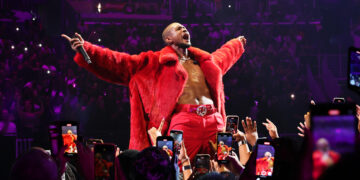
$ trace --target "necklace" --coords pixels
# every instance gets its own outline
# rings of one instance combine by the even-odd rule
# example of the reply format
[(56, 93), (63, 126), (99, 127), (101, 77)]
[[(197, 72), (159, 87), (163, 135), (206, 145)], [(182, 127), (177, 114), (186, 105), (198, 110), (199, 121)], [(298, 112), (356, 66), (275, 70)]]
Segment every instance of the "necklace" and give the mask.
[(181, 56), (183, 57), (179, 58), (179, 60), (181, 63), (185, 62), (191, 58), (189, 57)]

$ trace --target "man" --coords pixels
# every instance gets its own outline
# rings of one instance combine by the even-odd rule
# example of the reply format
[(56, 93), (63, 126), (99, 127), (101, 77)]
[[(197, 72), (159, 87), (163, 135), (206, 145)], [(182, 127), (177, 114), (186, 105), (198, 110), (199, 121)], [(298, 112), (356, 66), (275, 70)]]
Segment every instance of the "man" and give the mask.
[(165, 144), (162, 148), (168, 155), (170, 158), (173, 156), (173, 153)]
[(225, 123), (224, 91), (222, 77), (239, 58), (243, 54), (246, 39), (242, 36), (229, 41), (219, 49), (211, 54), (197, 48), (191, 47), (190, 34), (184, 26), (178, 23), (172, 23), (165, 28), (162, 35), (163, 39), (167, 46), (156, 52), (151, 51), (143, 52), (138, 55), (132, 55), (101, 48), (83, 40), (79, 34), (75, 33), (76, 37), (72, 38), (62, 34), (71, 44), (73, 50), (77, 51), (77, 47), (83, 46), (93, 62), (89, 65), (78, 52), (74, 58), (75, 62), (100, 78), (109, 82), (129, 86), (130, 91), (131, 121), (130, 143), (129, 149), (141, 150), (155, 143), (155, 137), (149, 137), (146, 131), (158, 128), (161, 134), (169, 134), (170, 130), (182, 130), (184, 142), (190, 158), (193, 159), (197, 153), (210, 153), (209, 140), (215, 141), (217, 131), (222, 131)]
[(65, 151), (65, 152), (70, 153), (76, 153), (77, 151), (75, 142), (77, 139), (77, 135), (73, 134), (71, 130), (69, 129), (67, 132), (67, 134), (62, 134), (63, 139), (64, 143), (64, 147), (65, 146), (67, 147)]
[(226, 158), (229, 154), (229, 151), (230, 153), (232, 148), (227, 146), (228, 145), (225, 145), (223, 141), (219, 141), (218, 147), (217, 150), (217, 155), (219, 160), (225, 160)]
[(267, 150), (264, 154), (264, 157), (260, 158), (256, 160), (256, 175), (271, 176), (273, 171), (274, 159), (275, 158), (271, 156), (273, 155), (268, 151)]
[(340, 157), (340, 154), (330, 149), (330, 146), (328, 141), (324, 138), (320, 138), (316, 143), (316, 149), (313, 153), (312, 155), (313, 161), (313, 179), (318, 179), (323, 172), (330, 166), (334, 164), (339, 161)]

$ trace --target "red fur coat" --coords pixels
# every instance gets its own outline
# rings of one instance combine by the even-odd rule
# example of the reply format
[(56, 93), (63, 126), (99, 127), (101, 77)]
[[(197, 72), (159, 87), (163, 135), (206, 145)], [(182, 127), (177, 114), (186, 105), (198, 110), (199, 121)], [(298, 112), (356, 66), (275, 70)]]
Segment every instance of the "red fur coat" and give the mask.
[[(185, 85), (188, 76), (186, 71), (179, 62), (176, 52), (168, 45), (161, 50), (155, 52), (151, 51), (143, 52), (137, 55), (130, 55), (126, 53), (113, 51), (109, 49), (100, 47), (85, 41), (84, 46), (93, 63), (88, 65), (79, 53), (73, 58), (78, 65), (93, 73), (99, 78), (112, 83), (128, 86), (130, 90), (130, 104), (131, 108), (130, 129), (130, 140), (129, 149), (134, 149), (141, 150), (150, 146), (150, 140), (146, 131), (152, 127), (159, 127), (162, 117), (166, 119), (161, 133), (166, 134), (171, 118), (172, 114)], [(242, 43), (237, 39), (233, 39), (211, 54), (207, 52), (194, 47), (188, 48), (189, 53), (197, 60), (204, 74), (212, 96), (215, 106), (225, 119), (225, 109), (224, 105), (225, 101), (223, 83), (222, 77), (229, 69), (240, 57), (244, 51)]]

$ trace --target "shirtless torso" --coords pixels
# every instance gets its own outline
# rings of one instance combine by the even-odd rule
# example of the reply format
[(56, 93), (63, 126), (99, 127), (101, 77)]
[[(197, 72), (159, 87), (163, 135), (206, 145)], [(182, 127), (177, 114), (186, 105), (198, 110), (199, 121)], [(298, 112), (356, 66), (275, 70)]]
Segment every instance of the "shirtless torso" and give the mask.
[(188, 74), (188, 79), (185, 85), (183, 92), (178, 101), (178, 104), (189, 104), (196, 105), (209, 104), (213, 104), (213, 100), (211, 98), (210, 92), (206, 82), (205, 77), (199, 65), (195, 63), (193, 59), (189, 59), (185, 61), (180, 61), (180, 62), (187, 72)]

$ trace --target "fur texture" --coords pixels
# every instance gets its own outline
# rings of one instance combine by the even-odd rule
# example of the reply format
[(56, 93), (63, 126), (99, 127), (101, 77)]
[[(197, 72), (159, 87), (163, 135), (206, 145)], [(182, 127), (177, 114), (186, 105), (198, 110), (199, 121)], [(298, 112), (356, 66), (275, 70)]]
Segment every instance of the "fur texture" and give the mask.
[[(151, 145), (147, 132), (151, 127), (158, 127), (163, 117), (166, 121), (163, 127), (162, 134), (166, 133), (174, 110), (177, 102), (183, 90), (188, 77), (187, 73), (179, 62), (176, 52), (168, 45), (161, 50), (156, 52), (150, 51), (141, 53), (137, 55), (131, 55), (124, 53), (114, 51), (85, 42), (84, 47), (93, 63), (88, 65), (78, 52), (74, 58), (75, 62), (80, 66), (95, 74), (98, 77), (108, 82), (128, 86), (130, 90), (130, 104), (131, 108), (130, 129), (130, 140), (129, 149), (141, 150)], [(214, 104), (225, 120), (226, 115), (224, 106), (225, 102), (224, 90), (222, 77), (240, 57), (244, 51), (242, 44), (238, 39), (233, 39), (211, 54), (207, 52), (194, 47), (188, 48), (189, 52), (199, 64), (204, 74), (210, 90)]]

